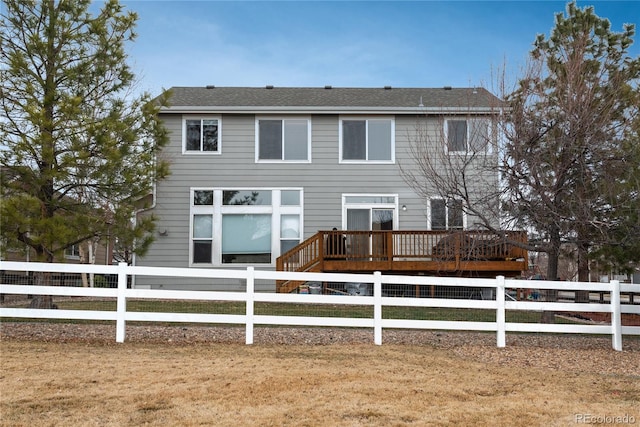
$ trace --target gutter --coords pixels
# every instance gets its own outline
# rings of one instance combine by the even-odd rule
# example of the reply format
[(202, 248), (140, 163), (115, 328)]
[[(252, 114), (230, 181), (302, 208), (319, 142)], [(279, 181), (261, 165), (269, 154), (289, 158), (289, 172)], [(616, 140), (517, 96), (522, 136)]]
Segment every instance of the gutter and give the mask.
[(292, 114), (298, 114), (302, 113), (313, 114), (368, 114), (372, 113), (381, 114), (441, 114), (445, 113), (452, 114), (499, 114), (500, 108), (496, 107), (390, 107), (338, 107), (286, 106), (279, 107), (269, 106), (173, 106), (160, 108), (160, 114), (167, 114), (173, 113), (186, 114), (213, 113), (244, 113), (249, 114), (271, 112), (269, 113)]

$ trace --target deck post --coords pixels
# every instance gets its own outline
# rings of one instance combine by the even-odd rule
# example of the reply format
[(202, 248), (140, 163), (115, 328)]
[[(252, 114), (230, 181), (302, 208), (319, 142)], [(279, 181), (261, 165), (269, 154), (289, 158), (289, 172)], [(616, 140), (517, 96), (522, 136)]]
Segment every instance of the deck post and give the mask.
[(386, 232), (386, 243), (385, 248), (387, 253), (386, 254), (387, 260), (388, 270), (392, 270), (393, 268), (393, 260), (395, 252), (395, 249), (393, 245), (393, 232), (394, 231), (390, 230)]
[(323, 232), (319, 232), (318, 240), (318, 250), (319, 268), (322, 273), (324, 270), (325, 248), (324, 250), (325, 233)]

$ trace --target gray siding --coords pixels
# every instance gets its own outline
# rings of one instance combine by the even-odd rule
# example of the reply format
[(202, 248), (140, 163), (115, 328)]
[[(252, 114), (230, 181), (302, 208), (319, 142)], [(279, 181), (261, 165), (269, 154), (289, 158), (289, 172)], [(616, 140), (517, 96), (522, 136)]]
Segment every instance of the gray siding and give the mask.
[[(167, 230), (167, 236), (159, 236), (144, 258), (138, 258), (137, 265), (181, 267), (189, 267), (189, 241), (190, 187), (233, 187), (304, 187), (304, 239), (320, 231), (342, 226), (342, 193), (382, 193), (399, 194), (399, 206), (406, 205), (407, 211), (399, 210), (399, 229), (426, 229), (426, 202), (417, 196), (401, 177), (398, 162), (406, 166), (413, 163), (409, 153), (409, 135), (414, 134), (418, 116), (395, 116), (395, 164), (340, 164), (339, 159), (339, 115), (315, 115), (311, 117), (312, 135), (312, 163), (255, 163), (255, 115), (222, 114), (221, 127), (221, 155), (182, 155), (182, 116), (178, 114), (167, 114), (163, 117), (170, 132), (171, 143), (162, 154), (171, 164), (171, 175), (157, 185), (157, 199), (153, 214), (158, 217), (158, 231)], [(186, 283), (177, 284), (170, 281), (138, 278), (136, 286), (210, 288), (237, 289), (240, 284), (222, 283), (206, 284)], [(436, 119), (429, 119), (428, 126), (432, 133), (440, 124)], [(258, 284), (258, 290), (274, 290), (274, 285)]]

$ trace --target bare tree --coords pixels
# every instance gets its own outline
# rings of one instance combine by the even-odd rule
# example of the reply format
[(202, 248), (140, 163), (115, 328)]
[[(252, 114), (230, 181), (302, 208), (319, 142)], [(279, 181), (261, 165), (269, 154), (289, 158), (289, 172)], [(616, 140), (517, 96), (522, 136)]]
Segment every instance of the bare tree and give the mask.
[[(475, 129), (473, 123), (483, 123), (472, 100), (461, 106), (457, 116), (443, 116), (437, 126), (419, 127), (418, 137), (412, 142), (410, 156), (418, 171), (412, 171), (412, 165), (400, 165), (405, 182), (425, 198), (438, 195), (446, 200), (462, 200), (463, 208), (472, 220), (470, 226), (484, 228), (499, 233), (502, 228), (516, 227), (528, 230), (532, 238), (525, 249), (548, 253), (547, 278), (558, 278), (558, 261), (563, 243), (575, 246), (579, 280), (588, 280), (589, 265), (588, 258), (593, 249), (625, 242), (625, 231), (637, 230), (639, 203), (639, 167), (629, 160), (639, 158), (638, 129), (640, 58), (630, 58), (626, 51), (633, 41), (634, 27), (628, 24), (621, 33), (612, 32), (608, 21), (595, 16), (592, 6), (582, 9), (569, 2), (566, 15), (558, 14), (550, 37), (538, 36), (528, 64), (513, 91), (501, 75), (497, 82), (500, 98), (504, 100), (485, 112), (488, 123)], [(449, 150), (455, 136), (448, 125), (457, 118), (463, 118), (469, 125), (465, 150)]]
[(426, 115), (418, 118), (415, 125), (415, 130), (410, 137), (409, 156), (411, 162), (399, 164), (402, 178), (417, 194), (427, 200), (436, 197), (442, 200), (448, 208), (460, 208), (468, 218), (468, 227), (486, 229), (499, 233), (502, 228), (504, 219), (500, 213), (500, 192), (498, 175), (499, 157), (497, 127), (502, 107), (500, 100), (483, 88), (471, 88), (469, 89), (458, 89), (461, 102), (459, 108), (451, 114), (434, 116)]

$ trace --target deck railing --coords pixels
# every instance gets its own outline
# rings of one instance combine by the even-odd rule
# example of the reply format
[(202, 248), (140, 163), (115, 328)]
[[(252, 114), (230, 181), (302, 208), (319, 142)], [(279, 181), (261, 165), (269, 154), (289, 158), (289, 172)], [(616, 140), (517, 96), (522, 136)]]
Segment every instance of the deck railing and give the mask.
[[(420, 230), (357, 231), (347, 230), (320, 231), (294, 248), (283, 254), (276, 260), (276, 269), (280, 271), (301, 272), (343, 271), (348, 272), (387, 271), (401, 271), (420, 272), (436, 271), (439, 273), (452, 274), (476, 271), (511, 275), (527, 269), (527, 252), (523, 247), (527, 240), (526, 231), (504, 231), (500, 235), (486, 231), (442, 231)], [(297, 288), (300, 283), (288, 282), (279, 282), (277, 288), (279, 292), (289, 292)], [(521, 262), (513, 263), (516, 259)]]
[(415, 260), (436, 261), (456, 260), (461, 261), (490, 261), (522, 259), (526, 262), (528, 252), (522, 247), (528, 239), (525, 231), (507, 231), (500, 235), (485, 231), (440, 231), (416, 230), (363, 231), (332, 230), (321, 231), (294, 248), (277, 258), (277, 271), (321, 271), (325, 261), (354, 261), (358, 260), (381, 261)]

